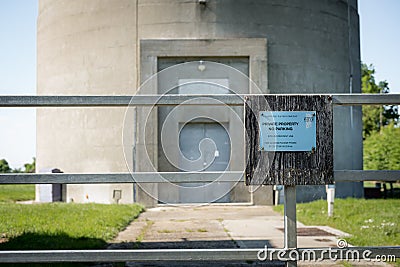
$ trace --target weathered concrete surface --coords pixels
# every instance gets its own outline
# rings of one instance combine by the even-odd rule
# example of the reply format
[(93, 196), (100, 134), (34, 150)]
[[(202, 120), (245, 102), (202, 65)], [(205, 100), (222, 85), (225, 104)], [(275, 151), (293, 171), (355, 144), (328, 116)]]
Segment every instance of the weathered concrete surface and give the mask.
[[(261, 248), (265, 246), (278, 248), (283, 246), (283, 232), (278, 228), (283, 228), (283, 216), (273, 211), (272, 207), (264, 206), (188, 206), (184, 207), (160, 207), (147, 210), (125, 230), (120, 233), (109, 247), (113, 249), (118, 248), (175, 248)], [(338, 237), (346, 236), (347, 234), (338, 230), (327, 227), (315, 227), (325, 232), (325, 235), (298, 236), (298, 247), (336, 247), (336, 241)], [(175, 263), (127, 263), (126, 266), (278, 266), (278, 262), (268, 265), (264, 262), (243, 263), (206, 263), (186, 262), (181, 264)], [(339, 263), (325, 261), (321, 263), (314, 263), (300, 262), (298, 266), (344, 266)], [(356, 266), (368, 266), (368, 262), (350, 263)], [(311, 228), (311, 226), (305, 226), (298, 222), (298, 228)]]
[[(360, 92), (360, 68), (359, 21), (356, 0), (345, 1), (327, 0), (291, 1), (269, 0), (210, 0), (203, 6), (196, 0), (145, 0), (100, 1), (96, 0), (40, 0), (37, 30), (37, 95), (129, 95), (135, 93), (141, 81), (140, 77), (150, 77), (157, 69), (147, 72), (142, 68), (140, 53), (141, 40), (157, 39), (177, 41), (184, 39), (188, 41), (203, 39), (209, 42), (220, 39), (264, 38), (269, 41), (264, 53), (268, 55), (265, 64), (266, 70), (250, 67), (250, 77), (259, 72), (268, 79), (258, 84), (261, 89), (273, 93), (337, 93)], [(65, 172), (77, 173), (92, 172), (122, 172), (127, 170), (122, 150), (121, 134), (124, 109), (120, 108), (101, 109), (89, 108), (81, 109), (70, 108), (66, 109), (37, 109), (37, 169), (56, 167)], [(362, 163), (361, 108), (337, 107), (335, 111), (334, 153), (336, 169), (361, 169)], [(112, 185), (102, 186), (94, 185), (89, 186), (71, 186), (67, 198), (77, 202), (94, 201), (111, 203), (113, 190), (122, 190), (121, 203), (133, 202), (133, 185)], [(359, 184), (337, 183), (337, 196), (361, 196), (363, 187)], [(297, 194), (311, 198), (325, 194), (323, 189), (308, 188)], [(149, 154), (157, 164), (157, 144), (152, 142)], [(351, 68), (353, 71), (353, 89), (349, 88)], [(233, 47), (234, 51), (229, 56), (236, 56), (241, 47)], [(154, 205), (154, 201), (148, 198), (146, 205)], [(205, 52), (202, 57), (211, 56)], [(255, 196), (255, 201), (262, 198)]]
[[(142, 233), (143, 237), (139, 246), (142, 248), (219, 248), (224, 247), (255, 248), (267, 246), (272, 247), (283, 247), (283, 232), (278, 229), (283, 228), (283, 216), (273, 211), (271, 206), (203, 206), (199, 207), (193, 206), (187, 206), (185, 207), (160, 207), (150, 209), (141, 215), (138, 220), (133, 222), (128, 228), (117, 236), (115, 242), (135, 242), (139, 240), (133, 239), (132, 233)], [(313, 236), (299, 236), (299, 247), (332, 247), (336, 246), (336, 236), (324, 236), (324, 238), (320, 238)], [(340, 232), (335, 232), (342, 236), (347, 234)], [(298, 227), (306, 227), (302, 224), (298, 223)], [(211, 242), (211, 246), (204, 244)], [(165, 244), (159, 242), (166, 242)]]

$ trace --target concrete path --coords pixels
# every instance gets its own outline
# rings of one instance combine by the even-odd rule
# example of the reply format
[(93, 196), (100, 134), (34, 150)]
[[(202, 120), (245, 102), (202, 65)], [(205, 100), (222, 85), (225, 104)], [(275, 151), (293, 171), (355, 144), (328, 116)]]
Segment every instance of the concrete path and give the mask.
[[(110, 249), (123, 248), (159, 249), (164, 248), (245, 248), (261, 248), (265, 246), (277, 248), (283, 247), (283, 229), (284, 223), (282, 215), (273, 211), (270, 206), (246, 206), (216, 205), (214, 206), (198, 206), (160, 207), (149, 209), (120, 233), (109, 247)], [(329, 227), (308, 226), (298, 223), (298, 247), (336, 247), (337, 238), (349, 236), (347, 234)], [(227, 263), (219, 266), (283, 266), (279, 263), (252, 263)], [(176, 264), (171, 265), (158, 263), (151, 264), (145, 263), (127, 263), (127, 266), (177, 266)], [(330, 263), (325, 261), (318, 266), (344, 266), (339, 263)], [(179, 266), (207, 266), (200, 263), (185, 263)], [(315, 263), (299, 263), (299, 266), (315, 266)], [(355, 266), (366, 266), (367, 262), (361, 265), (351, 263)]]

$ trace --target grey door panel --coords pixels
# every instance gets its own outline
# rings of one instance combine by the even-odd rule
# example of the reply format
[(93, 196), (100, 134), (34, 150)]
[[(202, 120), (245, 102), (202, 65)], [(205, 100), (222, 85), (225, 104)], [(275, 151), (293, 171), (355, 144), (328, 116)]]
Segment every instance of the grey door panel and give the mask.
[[(187, 123), (180, 131), (179, 145), (182, 153), (181, 156), (194, 161), (192, 165), (186, 161), (182, 161), (187, 165), (181, 167), (189, 171), (199, 171), (199, 167), (206, 167), (203, 171), (223, 171), (228, 168), (230, 155), (230, 143), (229, 136), (226, 129), (221, 125), (217, 123)], [(229, 191), (231, 184), (215, 182), (211, 184), (199, 183), (181, 183), (179, 191), (179, 203), (198, 203), (221, 202), (229, 202)], [(200, 146), (201, 142), (206, 139), (213, 140), (214, 146), (206, 145)], [(199, 166), (199, 162), (203, 162), (203, 166)]]

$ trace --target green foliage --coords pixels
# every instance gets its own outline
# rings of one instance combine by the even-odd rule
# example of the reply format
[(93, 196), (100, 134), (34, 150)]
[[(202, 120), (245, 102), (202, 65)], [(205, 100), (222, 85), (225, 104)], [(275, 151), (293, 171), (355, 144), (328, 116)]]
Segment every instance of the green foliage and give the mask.
[(24, 170), (23, 170), (20, 168), (11, 169), (6, 159), (1, 159), (0, 162), (0, 173), (35, 173), (36, 158), (34, 156), (33, 158), (33, 162), (24, 164)]
[(11, 168), (10, 168), (8, 163), (6, 159), (1, 159), (0, 162), (0, 173), (9, 173), (11, 170)]
[(376, 132), (380, 130), (380, 115), (383, 109), (381, 106), (366, 105), (362, 107), (363, 117), (363, 137), (364, 139), (368, 137), (372, 132)]
[(8, 239), (8, 242), (0, 243), (0, 250), (9, 249), (82, 249), (103, 248), (107, 242), (113, 238), (144, 210), (140, 205), (115, 205), (93, 204), (78, 204), (56, 203), (27, 205), (10, 203), (0, 203), (0, 232), (4, 238)]
[[(309, 203), (297, 204), (297, 216), (298, 220), (307, 225), (326, 225), (343, 231), (352, 235), (344, 238), (351, 244), (357, 246), (400, 246), (400, 212), (400, 199), (373, 199), (369, 200), (361, 199), (335, 199), (334, 208), (334, 217), (327, 217), (327, 204), (326, 200), (320, 200)], [(274, 209), (283, 213), (283, 206), (278, 206)]]
[(33, 161), (32, 163), (28, 163), (24, 164), (24, 168), (25, 168), (24, 172), (27, 173), (35, 173), (36, 159), (37, 158), (33, 157)]
[(372, 132), (368, 138), (364, 142), (364, 170), (400, 170), (400, 128), (396, 128), (391, 124), (382, 128), (380, 132)]
[(35, 199), (35, 185), (34, 185), (28, 184), (30, 185), (0, 185), (0, 203), (3, 202), (9, 202), (24, 201), (31, 200)]
[(384, 93), (388, 93), (388, 84), (386, 81), (378, 83), (380, 84), (378, 85), (376, 84), (374, 74), (375, 74), (375, 70), (373, 66), (374, 65), (367, 65), (363, 63), (361, 66), (362, 78), (361, 77), (362, 87), (362, 92), (365, 93), (371, 94)]
[[(363, 113), (363, 138), (366, 138), (373, 132), (379, 131), (381, 127), (389, 124), (389, 123), (397, 121), (399, 117), (398, 112), (397, 105), (385, 106), (379, 106), (367, 105), (362, 107)], [(362, 74), (362, 92), (370, 94), (389, 93), (389, 85), (387, 81), (381, 81), (377, 84), (374, 77), (375, 71), (374, 67), (371, 65), (362, 64), (361, 68)]]

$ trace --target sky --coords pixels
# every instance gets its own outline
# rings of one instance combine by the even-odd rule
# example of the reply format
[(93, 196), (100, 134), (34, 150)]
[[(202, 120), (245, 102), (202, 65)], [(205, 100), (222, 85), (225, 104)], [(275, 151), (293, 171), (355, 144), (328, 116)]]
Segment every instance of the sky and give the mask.
[(374, 65), (376, 71), (375, 75), (376, 81), (388, 80), (389, 84), (389, 88), (392, 93), (400, 93), (400, 10), (400, 0), (358, 0), (360, 21), (361, 51), (361, 58), (364, 63)]
[[(38, 10), (38, 4), (36, 0), (0, 0), (0, 95), (32, 95), (36, 94), (36, 22)], [(35, 156), (36, 134), (35, 110), (31, 108), (0, 108), (0, 159), (6, 158), (12, 168), (22, 168), (25, 163), (31, 163), (34, 156)]]
[[(37, 0), (0, 0), (0, 95), (34, 95), (36, 91), (36, 23), (38, 11), (38, 5)], [(400, 93), (400, 69), (398, 65), (400, 61), (400, 15), (400, 0), (358, 0), (360, 20), (361, 58), (364, 63), (373, 64), (376, 71), (376, 81), (387, 80), (392, 93)], [(23, 108), (0, 108), (0, 159), (6, 158), (12, 168), (22, 168), (24, 163), (32, 162), (32, 158), (35, 154), (36, 131), (35, 126), (35, 109)]]

